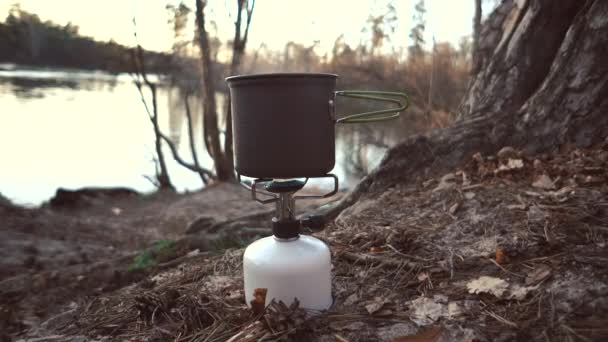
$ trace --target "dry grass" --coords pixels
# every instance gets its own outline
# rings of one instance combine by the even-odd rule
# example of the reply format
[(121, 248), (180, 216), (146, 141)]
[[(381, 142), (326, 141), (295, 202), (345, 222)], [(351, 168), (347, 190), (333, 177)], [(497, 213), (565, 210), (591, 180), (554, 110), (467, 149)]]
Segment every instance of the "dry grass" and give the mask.
[[(605, 313), (608, 308), (608, 257), (605, 251), (608, 234), (608, 194), (606, 164), (607, 151), (605, 147), (587, 150), (572, 150), (537, 160), (516, 156), (523, 161), (523, 168), (499, 171), (502, 162), (495, 156), (477, 158), (447, 178), (449, 187), (436, 191), (441, 179), (424, 180), (416, 184), (398, 184), (382, 193), (368, 196), (342, 214), (320, 237), (330, 244), (333, 254), (334, 305), (328, 312), (306, 316), (301, 308), (273, 302), (261, 315), (254, 315), (244, 304), (241, 273), (242, 250), (228, 250), (225, 254), (189, 261), (133, 285), (95, 298), (79, 308), (76, 322), (54, 329), (59, 333), (70, 335), (110, 336), (114, 339), (195, 341), (312, 340), (364, 341), (391, 340), (420, 332), (421, 336), (429, 331), (454, 340), (534, 339), (547, 340), (602, 340), (608, 337)], [(481, 276), (501, 278), (510, 284), (528, 288), (523, 298), (515, 299), (483, 293), (469, 293), (465, 284)], [(531, 185), (542, 174), (548, 175), (555, 184), (555, 189), (540, 189)], [(425, 305), (437, 309), (440, 313), (424, 312)], [(497, 248), (503, 254), (497, 263)]]

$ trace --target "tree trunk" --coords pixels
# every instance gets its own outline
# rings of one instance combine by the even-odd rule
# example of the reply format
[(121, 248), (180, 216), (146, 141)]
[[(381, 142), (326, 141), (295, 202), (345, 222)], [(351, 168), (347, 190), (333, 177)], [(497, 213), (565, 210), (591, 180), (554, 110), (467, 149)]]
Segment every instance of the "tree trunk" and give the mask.
[(479, 53), (479, 42), (481, 31), (481, 25), (482, 9), (481, 0), (474, 0), (475, 8), (475, 12), (473, 22), (473, 39), (472, 63), (471, 74), (477, 74), (481, 67), (481, 63)]
[(565, 34), (571, 26), (575, 17), (585, 2), (580, 0), (525, 0), (518, 3), (509, 0), (503, 2), (497, 9), (497, 13), (504, 13), (509, 9), (506, 16), (493, 22), (489, 19), (484, 25), (488, 27), (503, 27), (496, 46), (496, 32), (485, 31), (481, 39), (493, 42), (481, 43), (485, 49), (481, 54), (487, 56), (483, 62), (479, 71), (474, 78), (463, 108), (465, 116), (472, 117), (485, 115), (489, 112), (517, 111), (531, 97), (546, 78), (550, 68), (556, 61), (556, 55), (563, 43)]
[(220, 142), (217, 118), (217, 108), (215, 98), (216, 88), (214, 82), (213, 68), (211, 66), (211, 51), (209, 45), (208, 35), (205, 27), (204, 4), (202, 0), (196, 0), (196, 17), (198, 36), (198, 41), (200, 50), (202, 65), (203, 97), (204, 120), (203, 121), (203, 136), (208, 151), (214, 161), (217, 179), (221, 181), (233, 179), (232, 170), (226, 165), (224, 156)]
[(158, 183), (158, 188), (164, 190), (175, 190), (171, 182), (165, 160), (164, 155), (162, 148), (161, 134), (159, 125), (158, 120), (157, 99), (156, 90), (156, 86), (150, 84), (150, 89), (152, 93), (152, 98), (153, 112), (152, 121), (154, 129), (155, 135), (155, 148), (156, 154), (158, 159), (159, 169), (156, 176)]
[[(469, 89), (461, 117), (453, 126), (432, 132), (428, 135), (412, 137), (389, 150), (378, 168), (363, 180), (352, 193), (327, 214), (332, 217), (364, 195), (385, 189), (393, 184), (406, 181), (418, 175), (444, 172), (467, 160), (476, 152), (491, 154), (508, 145), (518, 148), (529, 154), (552, 150), (566, 143), (585, 148), (608, 137), (608, 51), (608, 0), (580, 0), (533, 0), (516, 2), (505, 0), (483, 25), (480, 48), (494, 46)], [(497, 27), (503, 27), (499, 39), (495, 35)]]

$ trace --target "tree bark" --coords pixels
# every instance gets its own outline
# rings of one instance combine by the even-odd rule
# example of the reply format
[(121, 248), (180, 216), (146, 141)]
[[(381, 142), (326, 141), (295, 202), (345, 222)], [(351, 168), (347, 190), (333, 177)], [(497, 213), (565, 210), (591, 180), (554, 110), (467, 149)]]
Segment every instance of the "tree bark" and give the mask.
[(502, 28), (498, 44), (494, 45), (497, 37), (488, 30), (481, 40), (492, 40), (485, 44), (485, 49), (493, 48), (493, 50), (486, 50), (480, 53), (486, 55), (487, 62), (482, 65), (479, 73), (475, 75), (462, 109), (464, 116), (475, 117), (492, 112), (517, 111), (536, 90), (546, 77), (566, 34), (579, 10), (586, 2), (579, 0), (524, 0), (517, 3), (505, 0), (496, 10), (499, 15), (506, 12), (506, 16), (495, 18), (495, 22), (488, 20), (484, 25), (490, 28), (498, 26)]
[(202, 66), (203, 98), (203, 106), (204, 110), (203, 117), (203, 136), (208, 152), (214, 161), (217, 179), (221, 181), (233, 179), (232, 169), (227, 168), (220, 141), (217, 117), (217, 108), (215, 98), (216, 88), (214, 82), (214, 71), (211, 65), (211, 53), (208, 36), (205, 26), (205, 20), (204, 11), (205, 3), (201, 0), (196, 0), (196, 17), (198, 36), (198, 41), (200, 50)]
[[(503, 29), (500, 40), (469, 90), (464, 113), (461, 118), (450, 127), (432, 132), (428, 135), (411, 137), (388, 151), (379, 167), (360, 182), (353, 192), (326, 214), (334, 218), (342, 210), (353, 204), (362, 196), (369, 196), (395, 184), (410, 180), (414, 177), (444, 172), (469, 159), (474, 153), (493, 154), (506, 145), (518, 148), (529, 154), (544, 152), (569, 144), (585, 148), (608, 137), (608, 52), (608, 0), (568, 1), (538, 0), (524, 1), (521, 7), (507, 0), (497, 10), (483, 25), (496, 27), (497, 21)], [(481, 42), (493, 40), (482, 33)], [(505, 14), (505, 6), (511, 6), (510, 12)], [(482, 32), (491, 33), (495, 30), (482, 29)]]

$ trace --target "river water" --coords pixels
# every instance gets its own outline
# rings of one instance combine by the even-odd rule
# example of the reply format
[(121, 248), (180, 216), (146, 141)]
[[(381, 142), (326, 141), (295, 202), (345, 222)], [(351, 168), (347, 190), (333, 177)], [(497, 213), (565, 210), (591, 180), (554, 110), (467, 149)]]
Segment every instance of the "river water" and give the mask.
[[(117, 186), (129, 187), (141, 192), (154, 191), (154, 185), (143, 176), (154, 176), (154, 137), (152, 127), (132, 78), (126, 74), (114, 75), (102, 72), (46, 69), (29, 69), (11, 65), (0, 65), (0, 194), (21, 205), (38, 205), (52, 197), (58, 187), (73, 189), (88, 186), (112, 187)], [(360, 138), (366, 134), (352, 127), (337, 130), (336, 159), (336, 173), (345, 187), (352, 186), (379, 162), (385, 149), (363, 143)], [(160, 124), (163, 130), (175, 140), (184, 159), (190, 160), (183, 100), (176, 89), (165, 86), (159, 89), (158, 103)], [(181, 191), (201, 189), (202, 184), (198, 176), (175, 163), (168, 149), (165, 153), (172, 182)], [(205, 167), (212, 167), (211, 160), (203, 148), (199, 134), (195, 134), (200, 161)], [(195, 130), (200, 129), (200, 99), (191, 98)], [(219, 109), (224, 97), (218, 95)]]

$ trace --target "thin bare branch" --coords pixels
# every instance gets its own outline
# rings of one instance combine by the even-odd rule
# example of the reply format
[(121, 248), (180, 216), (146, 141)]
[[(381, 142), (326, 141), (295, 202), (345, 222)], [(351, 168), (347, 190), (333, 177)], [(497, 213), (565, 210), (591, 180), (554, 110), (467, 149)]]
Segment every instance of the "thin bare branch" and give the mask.
[[(156, 85), (149, 81), (147, 77), (143, 48), (138, 43), (135, 51), (131, 49), (131, 59), (135, 73), (138, 77), (131, 76), (134, 78), (135, 84), (140, 94), (141, 100), (143, 104), (154, 129), (155, 135), (155, 149), (158, 162), (158, 166), (156, 176), (160, 188), (171, 189), (175, 189), (171, 182), (167, 167), (165, 161), (162, 149), (162, 142), (160, 138), (160, 128), (158, 122), (158, 113), (157, 100)], [(152, 95), (152, 111), (150, 108), (143, 93), (141, 78), (148, 87)], [(135, 16), (133, 17), (134, 35), (137, 42), (137, 29)]]
[(193, 121), (188, 99), (190, 94), (186, 94), (184, 99), (186, 112), (188, 131), (188, 136), (192, 157), (193, 161), (193, 165), (196, 169), (195, 172), (199, 173), (200, 177), (204, 184), (207, 184), (210, 177), (212, 177), (212, 173), (208, 170), (201, 167), (199, 162), (194, 139), (193, 126)]
[(248, 35), (252, 17), (255, 5), (256, 0), (252, 0), (252, 4), (250, 8), (248, 6), (247, 11), (247, 17), (245, 30), (242, 41), (243, 41), (243, 45), (245, 45), (248, 39)]
[(206, 183), (206, 178), (204, 177), (214, 178), (214, 175), (210, 171), (203, 168), (198, 167), (195, 165), (187, 162), (181, 158), (179, 154), (175, 145), (171, 139), (161, 132), (160, 134), (160, 138), (167, 143), (174, 158), (180, 165), (192, 171), (200, 174), (206, 176), (200, 178)]

